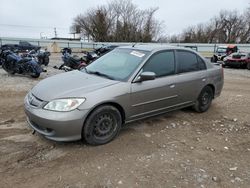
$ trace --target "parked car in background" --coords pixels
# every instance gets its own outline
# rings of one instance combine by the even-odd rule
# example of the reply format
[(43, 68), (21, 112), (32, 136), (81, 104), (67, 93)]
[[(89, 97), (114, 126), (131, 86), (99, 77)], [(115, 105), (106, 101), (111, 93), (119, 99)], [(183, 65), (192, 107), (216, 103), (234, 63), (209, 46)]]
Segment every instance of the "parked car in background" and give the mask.
[(189, 48), (197, 52), (198, 52), (198, 47), (193, 45), (187, 45), (183, 47), (188, 48)]
[(109, 52), (113, 50), (118, 47), (120, 46), (116, 45), (106, 45), (104, 46), (103, 46), (94, 50), (95, 53), (101, 56), (101, 55), (105, 55), (104, 54)]
[(227, 46), (218, 46), (214, 54), (211, 59), (211, 62), (215, 62), (216, 63), (218, 61), (223, 61), (226, 56), (230, 55), (230, 54), (238, 51), (238, 47), (235, 45), (229, 45)]
[(222, 90), (224, 80), (222, 67), (213, 65), (193, 50), (175, 47), (154, 47), (143, 45), (139, 46), (119, 47), (104, 55), (99, 58), (80, 71), (78, 70), (56, 75), (43, 80), (34, 87), (27, 95), (25, 99), (25, 111), (27, 116), (28, 124), (36, 131), (49, 139), (59, 141), (68, 141), (77, 140), (83, 138), (88, 144), (95, 145), (106, 144), (116, 137), (120, 130), (123, 124), (175, 110), (191, 106), (198, 112), (204, 112), (208, 110), (212, 101), (215, 97), (219, 96)]
[(233, 53), (228, 56), (224, 58), (223, 67), (230, 67), (247, 68), (249, 71), (250, 69), (250, 53), (242, 52), (235, 52), (237, 53)]
[(20, 41), (19, 44), (6, 44), (1, 46), (1, 49), (4, 50), (18, 51), (21, 52), (27, 51), (34, 50), (36, 51), (40, 49), (42, 47), (35, 45), (33, 45), (26, 41)]

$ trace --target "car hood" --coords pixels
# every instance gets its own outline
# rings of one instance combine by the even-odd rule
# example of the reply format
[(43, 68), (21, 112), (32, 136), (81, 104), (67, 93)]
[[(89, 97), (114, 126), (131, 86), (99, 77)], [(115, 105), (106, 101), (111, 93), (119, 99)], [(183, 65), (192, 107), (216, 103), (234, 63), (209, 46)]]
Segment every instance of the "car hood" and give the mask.
[(119, 83), (119, 81), (110, 80), (100, 76), (92, 75), (79, 71), (72, 71), (65, 73), (59, 74), (43, 80), (36, 85), (31, 91), (33, 95), (40, 99), (44, 101), (50, 101), (54, 99), (62, 98), (79, 97), (85, 97), (85, 94), (90, 92), (95, 91), (108, 86)]

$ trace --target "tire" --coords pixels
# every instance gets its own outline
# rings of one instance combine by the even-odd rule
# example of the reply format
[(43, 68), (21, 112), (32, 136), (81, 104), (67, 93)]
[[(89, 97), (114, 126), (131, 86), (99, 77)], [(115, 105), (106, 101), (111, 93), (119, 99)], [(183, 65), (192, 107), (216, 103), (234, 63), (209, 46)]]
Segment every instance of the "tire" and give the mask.
[(30, 77), (34, 78), (38, 78), (40, 75), (40, 73), (35, 73), (30, 75), (32, 76)]
[(197, 100), (196, 101), (194, 106), (193, 107), (196, 112), (202, 113), (207, 111), (211, 105), (213, 98), (213, 91), (211, 87), (209, 86), (205, 86), (202, 90)]
[(2, 65), (2, 68), (8, 73), (12, 75), (13, 75), (17, 72), (14, 70), (12, 69), (14, 68), (9, 68), (8, 65), (5, 64), (5, 61)]
[(247, 63), (247, 69), (250, 70), (250, 63)]
[(214, 56), (211, 58), (211, 62), (216, 63), (217, 62), (217, 58), (218, 57)]
[(49, 57), (45, 56), (47, 57), (44, 57), (43, 64), (46, 66), (48, 66), (49, 62)]
[(108, 105), (104, 105), (99, 107), (92, 112), (87, 119), (83, 128), (82, 133), (82, 137), (88, 144), (93, 145), (100, 145), (105, 144), (109, 142), (115, 138), (118, 134), (121, 128), (122, 122), (121, 114), (120, 113), (118, 109), (112, 106)]
[(85, 63), (81, 62), (77, 69), (80, 70), (85, 67), (88, 65), (84, 62)]
[(222, 64), (223, 69), (224, 68), (227, 67), (227, 63), (225, 62), (223, 63)]

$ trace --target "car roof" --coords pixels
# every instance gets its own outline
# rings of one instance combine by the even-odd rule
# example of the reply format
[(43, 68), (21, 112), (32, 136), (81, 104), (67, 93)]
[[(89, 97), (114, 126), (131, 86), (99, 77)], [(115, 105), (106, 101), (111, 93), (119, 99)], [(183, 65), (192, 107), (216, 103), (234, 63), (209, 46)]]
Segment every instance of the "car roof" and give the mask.
[(117, 48), (122, 49), (130, 49), (139, 50), (152, 52), (156, 51), (165, 50), (173, 50), (178, 49), (185, 50), (193, 52), (195, 51), (187, 48), (174, 46), (168, 45), (148, 45), (144, 44), (146, 45), (142, 45), (128, 46), (122, 46)]

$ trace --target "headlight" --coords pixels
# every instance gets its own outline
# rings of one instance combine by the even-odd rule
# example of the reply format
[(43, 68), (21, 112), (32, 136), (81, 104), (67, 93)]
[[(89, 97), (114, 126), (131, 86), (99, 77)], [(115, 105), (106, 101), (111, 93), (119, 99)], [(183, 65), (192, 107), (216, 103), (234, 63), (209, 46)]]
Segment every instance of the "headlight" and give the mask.
[(86, 99), (84, 98), (72, 98), (70, 99), (58, 99), (51, 101), (47, 104), (44, 107), (44, 109), (48, 110), (57, 111), (65, 112), (73, 110), (80, 106)]

